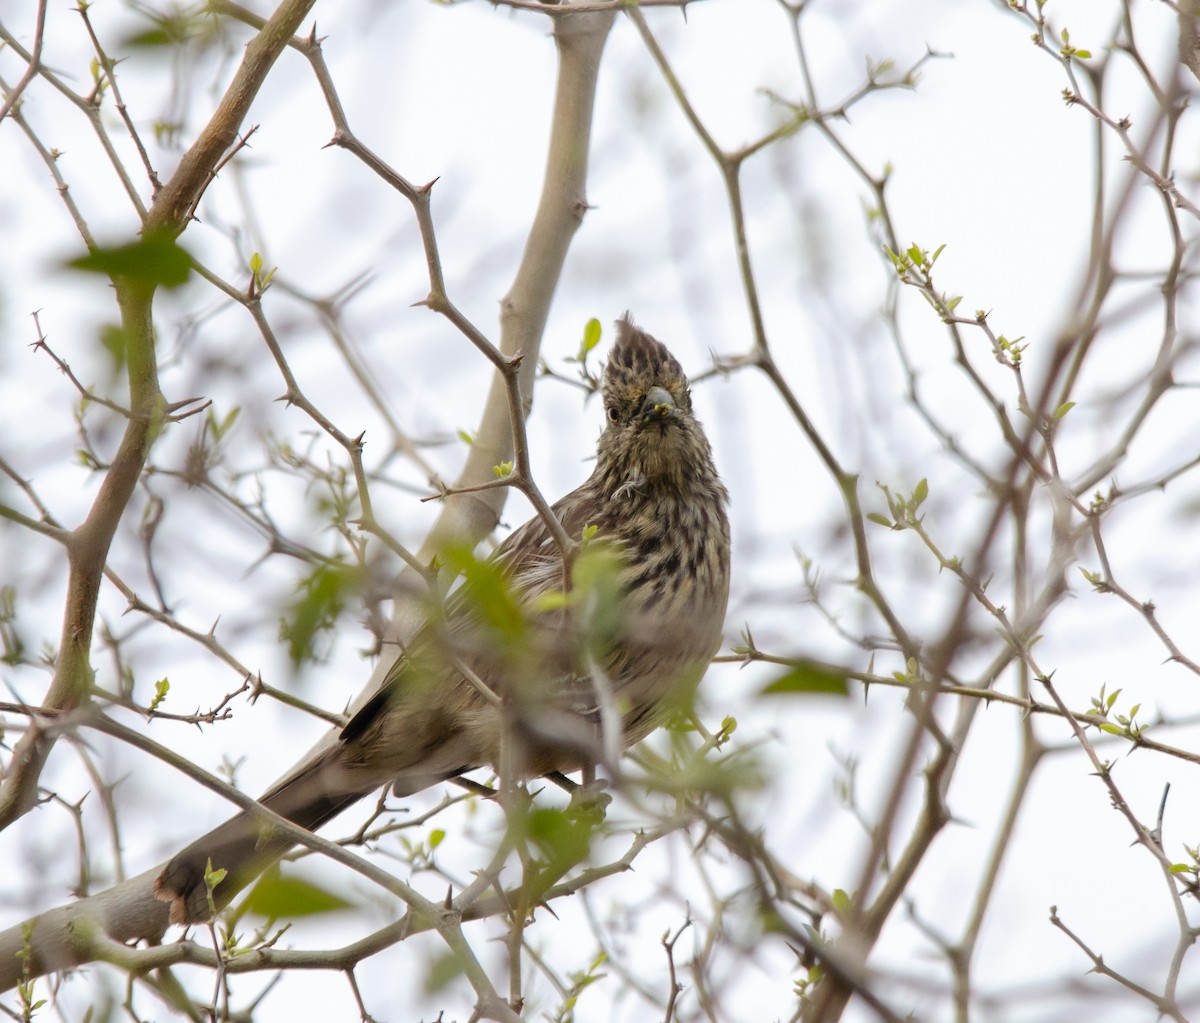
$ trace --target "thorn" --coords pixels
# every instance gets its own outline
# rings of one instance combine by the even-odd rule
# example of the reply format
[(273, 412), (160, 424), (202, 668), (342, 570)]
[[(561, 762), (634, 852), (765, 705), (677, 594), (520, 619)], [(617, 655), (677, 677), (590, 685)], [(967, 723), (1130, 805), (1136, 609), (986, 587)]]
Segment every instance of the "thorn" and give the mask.
[(185, 398), (184, 399), (169, 403), (165, 406), (165, 410), (168, 414), (172, 414), (181, 409), (198, 402), (207, 402), (209, 401), (201, 396)]

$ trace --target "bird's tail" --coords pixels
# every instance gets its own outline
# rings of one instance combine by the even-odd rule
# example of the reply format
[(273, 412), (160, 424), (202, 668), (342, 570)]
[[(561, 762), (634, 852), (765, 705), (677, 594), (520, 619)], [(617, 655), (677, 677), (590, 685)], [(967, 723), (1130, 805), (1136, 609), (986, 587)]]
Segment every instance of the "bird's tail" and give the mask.
[[(171, 922), (183, 924), (209, 919), (213, 908), (219, 910), (295, 844), (261, 818), (244, 811), (192, 843), (169, 861), (155, 882), (155, 894), (170, 905)], [(352, 779), (334, 763), (327, 753), (266, 793), (259, 799), (263, 806), (306, 830), (314, 831), (380, 785), (380, 778), (368, 777)], [(222, 869), (227, 873), (212, 890), (212, 908), (205, 879), (210, 864), (213, 871)]]

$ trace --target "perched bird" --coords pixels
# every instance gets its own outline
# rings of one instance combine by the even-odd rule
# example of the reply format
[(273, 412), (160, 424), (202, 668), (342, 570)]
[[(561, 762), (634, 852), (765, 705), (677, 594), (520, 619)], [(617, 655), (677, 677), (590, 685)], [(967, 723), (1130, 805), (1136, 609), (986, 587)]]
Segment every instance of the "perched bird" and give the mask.
[[(599, 552), (589, 579), (566, 591), (561, 553), (544, 521), (536, 516), (511, 534), (485, 562), (468, 562), (467, 578), (409, 644), (375, 695), (351, 719), (336, 742), (264, 794), (260, 803), (303, 828), (314, 830), (350, 805), (386, 784), (403, 796), (486, 765), (522, 778), (594, 767), (606, 749), (622, 749), (640, 740), (687, 700), (719, 646), (729, 587), (730, 547), (726, 491), (718, 476), (708, 440), (693, 413), (687, 377), (665, 346), (635, 326), (627, 315), (617, 323), (617, 337), (602, 374), (605, 423), (590, 478), (552, 507), (568, 538), (586, 541), (581, 555)], [(206, 866), (227, 871), (213, 894), (218, 909), (293, 844), (245, 812), (191, 844), (168, 863), (156, 882), (157, 895), (171, 904), (171, 920), (184, 923), (207, 918)]]

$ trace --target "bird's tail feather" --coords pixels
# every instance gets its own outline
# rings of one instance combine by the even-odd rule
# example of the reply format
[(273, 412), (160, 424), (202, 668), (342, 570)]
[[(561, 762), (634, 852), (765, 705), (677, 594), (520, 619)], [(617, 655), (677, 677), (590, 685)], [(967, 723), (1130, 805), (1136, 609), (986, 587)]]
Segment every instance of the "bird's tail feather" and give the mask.
[[(293, 846), (293, 840), (281, 834), (262, 818), (243, 811), (186, 847), (169, 861), (154, 884), (157, 897), (171, 904), (170, 917), (173, 923), (183, 924), (209, 919), (213, 908), (220, 910), (238, 893)], [(379, 778), (350, 779), (327, 762), (328, 757), (315, 761), (261, 797), (260, 804), (304, 829), (314, 831), (380, 785)], [(227, 873), (213, 889), (211, 908), (205, 878), (210, 863), (213, 870), (223, 869)]]

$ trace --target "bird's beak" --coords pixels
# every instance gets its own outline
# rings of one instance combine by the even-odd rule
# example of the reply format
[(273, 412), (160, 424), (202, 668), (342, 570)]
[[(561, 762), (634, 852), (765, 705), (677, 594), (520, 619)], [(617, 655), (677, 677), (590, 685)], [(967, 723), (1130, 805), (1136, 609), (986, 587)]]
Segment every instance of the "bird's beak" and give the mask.
[(644, 421), (665, 420), (674, 416), (677, 411), (675, 401), (669, 391), (658, 385), (651, 387), (646, 394), (640, 409), (640, 413)]

